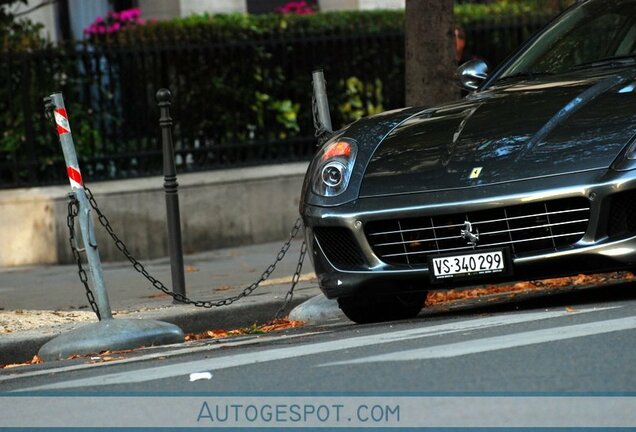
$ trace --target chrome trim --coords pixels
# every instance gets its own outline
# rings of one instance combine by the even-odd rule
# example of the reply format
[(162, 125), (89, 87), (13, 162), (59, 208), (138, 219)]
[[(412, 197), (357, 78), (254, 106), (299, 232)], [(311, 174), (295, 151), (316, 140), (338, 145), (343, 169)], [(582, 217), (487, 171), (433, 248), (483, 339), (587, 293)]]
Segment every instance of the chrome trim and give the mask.
[(460, 236), (453, 236), (449, 237), (436, 237), (426, 238), (415, 240), (396, 242), (377, 244), (373, 245), (377, 247), (382, 246), (390, 246), (402, 244), (408, 244), (426, 242), (431, 241), (446, 240), (457, 239), (461, 239), (464, 237)]
[[(552, 236), (547, 236), (529, 239), (513, 240), (513, 241), (494, 243), (484, 245), (484, 247), (501, 246), (505, 245), (512, 244), (543, 240), (548, 240), (546, 239), (565, 237), (577, 235), (581, 235), (585, 234), (585, 231), (581, 232), (570, 233)], [(409, 252), (402, 254), (392, 254), (382, 255), (382, 257), (392, 257), (408, 255), (414, 255), (425, 254), (433, 252), (444, 252), (458, 250), (475, 249), (471, 246), (465, 246), (467, 247), (456, 248), (452, 248), (437, 250), (420, 251), (414, 252)]]
[[(480, 235), (490, 235), (507, 233), (526, 230), (545, 228), (550, 228), (555, 226), (559, 226), (578, 223), (589, 222), (589, 219), (582, 219), (578, 220), (570, 221), (565, 222), (553, 223), (535, 226), (530, 226), (517, 228), (498, 231), (480, 233)], [(555, 235), (550, 237), (556, 237)]]
[(561, 214), (576, 212), (587, 211), (591, 208), (584, 208), (582, 209), (575, 209), (559, 211), (551, 212), (547, 212), (529, 215), (522, 216), (518, 216), (506, 218), (491, 220), (487, 221), (473, 222), (473, 225), (482, 224), (501, 222), (513, 220), (517, 220), (532, 217), (547, 216)]
[[(546, 216), (562, 214), (576, 212), (587, 211), (591, 210), (588, 208), (581, 209), (574, 209), (559, 211), (542, 213), (520, 216), (483, 221), (472, 222), (473, 225), (487, 224), (491, 223), (502, 222), (513, 220), (516, 220), (533, 217)], [(408, 232), (413, 232), (431, 230), (442, 228), (447, 228), (464, 227), (466, 224), (453, 224), (451, 225), (446, 225), (442, 226), (418, 228), (402, 230), (398, 230), (375, 233), (370, 233), (369, 236), (374, 236), (392, 234), (396, 234)]]

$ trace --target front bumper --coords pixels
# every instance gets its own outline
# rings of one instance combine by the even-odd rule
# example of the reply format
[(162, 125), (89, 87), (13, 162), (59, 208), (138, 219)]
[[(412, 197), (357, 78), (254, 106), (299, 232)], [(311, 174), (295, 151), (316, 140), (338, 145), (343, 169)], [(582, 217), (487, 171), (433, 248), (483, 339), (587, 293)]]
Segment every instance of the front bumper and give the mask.
[[(595, 170), (571, 174), (469, 188), (358, 199), (354, 202), (332, 208), (306, 205), (301, 209), (306, 228), (305, 233), (310, 255), (322, 290), (328, 298), (352, 295), (368, 290), (387, 291), (398, 288), (427, 289), (430, 285), (429, 269), (424, 265), (408, 267), (386, 264), (375, 254), (365, 235), (365, 224), (371, 221), (421, 216), (432, 216), (475, 211), (564, 198), (584, 197), (590, 200), (591, 208), (588, 228), (580, 241), (570, 247), (560, 250), (513, 256), (513, 276), (457, 281), (433, 285), (438, 289), (483, 283), (565, 276), (574, 274), (631, 269), (636, 263), (636, 232), (626, 233), (618, 237), (608, 237), (609, 211), (611, 199), (620, 193), (636, 190), (636, 171)], [(332, 263), (314, 234), (316, 227), (339, 227), (348, 230), (362, 257), (361, 264), (345, 267)]]

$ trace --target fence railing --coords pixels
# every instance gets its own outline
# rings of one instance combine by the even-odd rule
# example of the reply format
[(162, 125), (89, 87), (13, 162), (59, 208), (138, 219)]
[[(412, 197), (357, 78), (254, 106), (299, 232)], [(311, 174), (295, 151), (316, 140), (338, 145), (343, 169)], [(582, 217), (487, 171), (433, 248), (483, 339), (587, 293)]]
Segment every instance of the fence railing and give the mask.
[[(52, 128), (43, 117), (42, 97), (56, 90), (63, 90), (85, 177), (91, 181), (127, 178), (159, 174), (161, 169), (158, 117), (154, 96), (157, 89), (168, 86), (174, 94), (173, 111), (178, 170), (184, 172), (308, 159), (314, 151), (313, 126), (311, 115), (311, 71), (321, 65), (325, 70), (334, 126), (339, 127), (364, 115), (404, 106), (404, 35), (402, 31), (368, 34), (342, 31), (278, 36), (268, 34), (253, 40), (224, 44), (157, 44), (136, 47), (83, 43), (18, 54), (0, 53), (0, 129), (0, 188), (54, 184), (66, 181), (65, 170)], [(545, 15), (506, 20), (500, 19), (466, 25), (468, 49), (495, 64), (499, 62), (548, 19)]]

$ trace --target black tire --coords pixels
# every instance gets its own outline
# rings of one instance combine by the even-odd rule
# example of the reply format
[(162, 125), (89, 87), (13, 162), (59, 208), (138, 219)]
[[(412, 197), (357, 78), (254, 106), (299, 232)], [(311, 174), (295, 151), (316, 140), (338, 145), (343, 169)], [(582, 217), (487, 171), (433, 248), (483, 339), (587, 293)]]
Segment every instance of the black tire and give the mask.
[(368, 293), (352, 296), (342, 297), (338, 298), (338, 305), (343, 312), (350, 320), (360, 324), (415, 318), (423, 308), (426, 297), (426, 291), (410, 291), (393, 294), (378, 294)]

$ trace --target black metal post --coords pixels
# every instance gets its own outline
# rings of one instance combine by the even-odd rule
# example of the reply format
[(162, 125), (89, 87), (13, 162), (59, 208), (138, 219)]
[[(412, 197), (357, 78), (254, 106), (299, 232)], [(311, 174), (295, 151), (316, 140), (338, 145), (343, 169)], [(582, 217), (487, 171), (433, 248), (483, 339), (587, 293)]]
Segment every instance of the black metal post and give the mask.
[(182, 244), (179, 207), (178, 190), (172, 133), (172, 119), (170, 116), (170, 110), (172, 95), (168, 89), (160, 89), (156, 94), (156, 98), (160, 111), (160, 115), (159, 124), (162, 132), (164, 187), (166, 200), (168, 231), (168, 243), (170, 255), (172, 283), (174, 294), (186, 295)]

